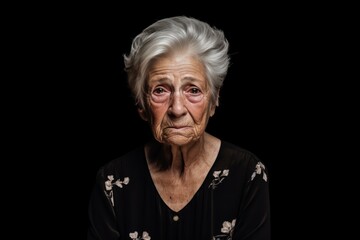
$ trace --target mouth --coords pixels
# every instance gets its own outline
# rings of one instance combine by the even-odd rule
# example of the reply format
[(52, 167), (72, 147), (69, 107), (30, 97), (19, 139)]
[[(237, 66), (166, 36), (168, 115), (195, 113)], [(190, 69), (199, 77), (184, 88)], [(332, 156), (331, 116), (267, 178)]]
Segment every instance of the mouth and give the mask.
[(173, 125), (168, 127), (178, 129), (182, 128), (185, 128), (189, 126), (186, 125)]
[(178, 126), (174, 125), (176, 126), (169, 126), (165, 128), (170, 129), (176, 129), (176, 130), (180, 129), (189, 128), (189, 126), (184, 126), (186, 125), (182, 126)]

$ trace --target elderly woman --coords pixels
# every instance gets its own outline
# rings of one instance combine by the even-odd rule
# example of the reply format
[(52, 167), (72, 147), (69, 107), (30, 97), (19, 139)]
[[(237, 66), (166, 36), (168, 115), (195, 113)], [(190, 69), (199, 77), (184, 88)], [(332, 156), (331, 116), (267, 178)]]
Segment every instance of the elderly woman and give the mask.
[(210, 117), (214, 115), (219, 99), (219, 93), (229, 66), (228, 43), (222, 31), (194, 18), (178, 16), (160, 20), (147, 27), (133, 41), (130, 53), (124, 56), (125, 68), (128, 74), (128, 81), (138, 108), (141, 118), (148, 122), (154, 137), (150, 142), (108, 163), (98, 171), (97, 179), (89, 204), (89, 223), (88, 240), (150, 239), (157, 240), (171, 240), (250, 239), (261, 240), (270, 239), (270, 211), (267, 173), (264, 166), (254, 154), (244, 149), (219, 139), (206, 132), (206, 127)]

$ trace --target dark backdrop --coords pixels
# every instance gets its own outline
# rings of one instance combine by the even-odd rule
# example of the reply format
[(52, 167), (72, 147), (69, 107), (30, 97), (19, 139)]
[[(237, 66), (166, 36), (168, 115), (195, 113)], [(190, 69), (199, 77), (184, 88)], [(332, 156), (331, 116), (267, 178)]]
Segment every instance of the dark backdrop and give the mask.
[[(148, 127), (138, 116), (127, 86), (122, 55), (128, 53), (132, 39), (144, 28), (160, 18), (176, 15), (186, 15), (196, 17), (223, 30), (230, 43), (231, 65), (221, 93), (220, 104), (208, 126), (208, 132), (224, 140), (232, 142), (253, 152), (261, 158), (269, 170), (271, 197), (273, 239), (287, 238), (289, 232), (305, 237), (309, 231), (317, 229), (316, 221), (304, 206), (315, 200), (307, 192), (310, 182), (305, 171), (310, 153), (316, 137), (307, 136), (309, 123), (314, 121), (313, 115), (316, 111), (304, 104), (317, 89), (313, 76), (316, 69), (319, 50), (318, 30), (319, 22), (314, 21), (313, 12), (292, 6), (266, 6), (262, 5), (249, 7), (243, 6), (206, 9), (194, 9), (189, 6), (172, 6), (165, 10), (158, 9), (150, 11), (127, 7), (117, 8), (92, 5), (71, 7), (59, 10), (53, 9), (34, 17), (35, 21), (28, 23), (30, 36), (37, 36), (33, 41), (27, 60), (32, 61), (31, 55), (39, 53), (38, 46), (41, 50), (39, 65), (32, 63), (41, 73), (41, 82), (36, 78), (27, 84), (39, 89), (33, 95), (36, 105), (31, 111), (32, 121), (36, 123), (29, 131), (42, 140), (31, 150), (45, 158), (45, 164), (41, 163), (42, 180), (53, 186), (40, 189), (49, 198), (39, 204), (47, 203), (48, 214), (55, 218), (62, 219), (60, 224), (53, 225), (55, 232), (85, 240), (87, 224), (87, 205), (97, 168), (146, 141), (150, 134)], [(299, 224), (298, 219), (303, 217), (308, 221)]]

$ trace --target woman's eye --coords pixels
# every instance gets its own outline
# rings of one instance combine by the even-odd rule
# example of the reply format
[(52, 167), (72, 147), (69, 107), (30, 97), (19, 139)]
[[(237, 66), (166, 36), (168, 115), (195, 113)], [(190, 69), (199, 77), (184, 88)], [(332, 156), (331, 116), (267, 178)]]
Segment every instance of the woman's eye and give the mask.
[(191, 88), (190, 91), (191, 94), (196, 94), (200, 93), (200, 90), (197, 88)]
[(162, 88), (156, 88), (154, 91), (155, 94), (160, 94), (165, 92), (166, 91)]

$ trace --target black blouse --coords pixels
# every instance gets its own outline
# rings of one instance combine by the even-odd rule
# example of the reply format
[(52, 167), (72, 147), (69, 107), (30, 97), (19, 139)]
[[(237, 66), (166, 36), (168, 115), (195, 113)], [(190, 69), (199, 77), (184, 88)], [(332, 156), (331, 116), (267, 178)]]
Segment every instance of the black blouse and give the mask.
[(117, 240), (121, 239), (144, 240), (214, 240), (219, 239), (246, 240), (270, 240), (270, 215), (268, 178), (266, 168), (255, 155), (246, 150), (227, 142), (222, 141), (218, 156), (199, 190), (185, 207), (177, 212), (172, 211), (163, 201), (156, 189), (151, 177), (147, 164), (143, 147), (137, 149), (108, 163), (98, 171), (96, 183), (89, 202), (89, 221), (88, 240)]

